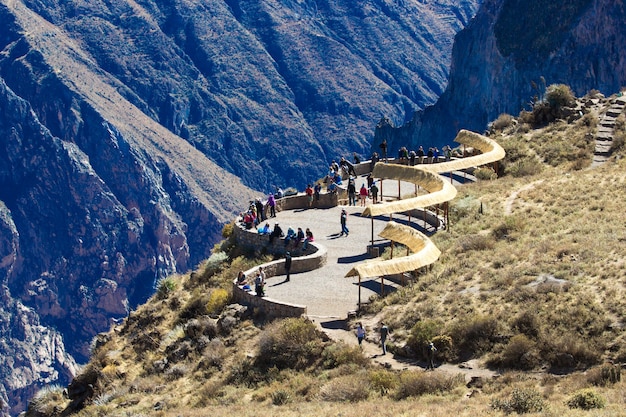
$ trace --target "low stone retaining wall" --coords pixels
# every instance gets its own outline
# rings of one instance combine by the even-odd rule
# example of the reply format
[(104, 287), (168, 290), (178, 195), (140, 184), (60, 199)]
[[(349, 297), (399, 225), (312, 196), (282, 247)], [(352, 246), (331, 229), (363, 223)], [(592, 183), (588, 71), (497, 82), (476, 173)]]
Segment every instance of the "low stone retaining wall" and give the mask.
[[(242, 225), (236, 224), (233, 232), (237, 244), (251, 250), (279, 255), (283, 255), (289, 249), (292, 255), (291, 273), (307, 272), (319, 268), (327, 262), (327, 251), (325, 247), (314, 242), (309, 243), (306, 251), (299, 249), (291, 249), (291, 244), (288, 249), (284, 244), (284, 239), (276, 239), (270, 246), (268, 235), (259, 235), (255, 229), (246, 230)], [(296, 305), (283, 302), (265, 297), (260, 297), (255, 294), (253, 281), (259, 266), (244, 272), (253, 290), (247, 291), (237, 284), (236, 278), (233, 282), (233, 297), (236, 302), (262, 310), (268, 317), (298, 317), (306, 314), (307, 310), (306, 306)], [(262, 265), (267, 278), (285, 274), (284, 259), (279, 259)], [(300, 250), (301, 256), (294, 256), (299, 254)]]

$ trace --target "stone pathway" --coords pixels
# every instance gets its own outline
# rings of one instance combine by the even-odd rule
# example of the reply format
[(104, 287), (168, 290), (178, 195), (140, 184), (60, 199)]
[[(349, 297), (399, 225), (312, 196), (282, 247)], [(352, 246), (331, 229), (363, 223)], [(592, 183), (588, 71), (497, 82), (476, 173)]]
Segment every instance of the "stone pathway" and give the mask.
[(596, 136), (596, 144), (592, 163), (592, 167), (605, 163), (610, 158), (616, 120), (623, 111), (626, 106), (626, 96), (622, 95), (614, 100), (609, 108), (600, 120)]

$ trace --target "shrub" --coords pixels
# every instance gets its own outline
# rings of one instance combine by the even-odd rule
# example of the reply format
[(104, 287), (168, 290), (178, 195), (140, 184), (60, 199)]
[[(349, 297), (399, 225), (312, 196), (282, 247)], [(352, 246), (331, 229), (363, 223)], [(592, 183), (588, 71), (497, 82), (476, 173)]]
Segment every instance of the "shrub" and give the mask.
[(322, 387), (320, 392), (320, 396), (324, 401), (339, 402), (356, 402), (366, 400), (369, 396), (369, 389), (367, 381), (364, 379), (362, 374), (355, 374), (338, 377), (332, 380)]
[(477, 251), (489, 250), (493, 248), (494, 244), (494, 240), (491, 236), (482, 234), (471, 234), (460, 237), (458, 242), (460, 250), (460, 252)]
[(513, 412), (520, 414), (536, 412), (541, 412), (546, 406), (546, 404), (540, 393), (535, 390), (536, 389), (528, 388), (523, 389), (517, 388), (512, 391), (510, 398), (506, 399), (494, 399), (491, 403), (491, 407), (509, 414)]
[(210, 295), (206, 307), (208, 314), (216, 314), (221, 312), (224, 308), (230, 301), (231, 296), (228, 291), (224, 289), (219, 288), (213, 290)]
[(498, 361), (501, 366), (516, 369), (529, 370), (539, 366), (539, 357), (535, 342), (529, 339), (526, 335), (518, 334), (511, 338), (501, 354)]
[(267, 368), (275, 366), (279, 369), (291, 368), (296, 370), (305, 368), (320, 358), (323, 346), (320, 334), (313, 323), (305, 319), (299, 318), (290, 318), (274, 322), (260, 335), (259, 350), (256, 363)]
[(497, 318), (479, 315), (475, 315), (461, 319), (454, 323), (449, 333), (452, 337), (456, 347), (471, 354), (481, 354), (490, 351), (493, 346), (499, 339), (499, 324)]
[(442, 323), (429, 319), (419, 321), (411, 328), (408, 340), (408, 344), (411, 349), (424, 357), (426, 356), (426, 346), (432, 341), (435, 336), (439, 334), (439, 330)]
[(492, 230), (492, 235), (496, 240), (509, 239), (514, 232), (518, 232), (523, 229), (524, 225), (522, 218), (518, 216), (506, 216), (503, 222), (495, 226)]
[(539, 173), (543, 170), (543, 166), (537, 158), (533, 156), (528, 156), (514, 162), (507, 164), (505, 170), (505, 174), (518, 178), (535, 175)]
[(438, 372), (407, 371), (401, 374), (396, 395), (396, 399), (404, 399), (410, 397), (415, 397), (427, 394), (442, 394), (450, 391), (456, 387), (465, 384), (465, 379), (463, 374), (452, 376)]
[(515, 317), (511, 323), (511, 328), (531, 338), (535, 338), (539, 336), (540, 330), (540, 324), (539, 319), (535, 311), (524, 311)]
[(177, 285), (175, 280), (171, 277), (166, 277), (168, 278), (163, 278), (158, 281), (157, 286), (157, 297), (160, 299), (164, 299), (168, 297), (175, 290)]
[(509, 115), (510, 114), (502, 113), (504, 114), (500, 114), (496, 120), (492, 122), (492, 128), (495, 130), (503, 131), (505, 129), (509, 127), (513, 124), (514, 120), (513, 116)]
[(563, 107), (572, 106), (575, 102), (575, 96), (570, 87), (564, 84), (554, 84), (547, 87), (546, 100), (550, 107), (557, 110)]
[(399, 384), (399, 379), (398, 375), (394, 372), (387, 370), (376, 370), (369, 373), (369, 383), (371, 389), (378, 392), (382, 395), (386, 394), (390, 391), (394, 390)]
[(493, 180), (497, 179), (497, 175), (496, 173), (492, 168), (488, 167), (482, 167), (475, 170), (474, 171), (474, 175), (478, 180), (482, 180), (484, 181), (489, 180)]
[(621, 368), (617, 365), (603, 365), (602, 367), (594, 369), (588, 372), (587, 376), (587, 380), (594, 385), (599, 386), (606, 386), (614, 384), (621, 380)]
[(362, 350), (357, 346), (350, 346), (344, 343), (340, 342), (329, 345), (323, 350), (322, 355), (323, 364), (327, 368), (335, 368), (343, 365), (354, 364), (360, 366), (367, 366), (369, 363), (369, 359), (364, 355)]
[(271, 393), (272, 404), (278, 406), (284, 405), (290, 402), (291, 401), (291, 397), (288, 391), (287, 391), (283, 389), (279, 389)]
[(235, 223), (234, 221), (227, 224), (225, 224), (222, 230), (222, 236), (224, 239), (228, 239), (233, 233), (235, 225)]
[(604, 408), (605, 404), (605, 399), (591, 389), (584, 389), (575, 393), (572, 397), (568, 399), (566, 403), (569, 408), (577, 408), (585, 410)]
[(207, 299), (206, 295), (202, 293), (198, 293), (193, 296), (185, 305), (181, 310), (179, 314), (179, 322), (183, 323), (191, 319), (208, 314), (207, 307)]

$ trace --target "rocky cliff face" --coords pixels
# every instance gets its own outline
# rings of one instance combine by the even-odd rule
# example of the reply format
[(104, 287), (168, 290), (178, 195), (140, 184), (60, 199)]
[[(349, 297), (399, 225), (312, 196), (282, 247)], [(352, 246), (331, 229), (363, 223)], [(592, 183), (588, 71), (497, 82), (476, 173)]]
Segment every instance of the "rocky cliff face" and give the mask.
[(404, 145), (443, 145), (451, 142), (460, 128), (481, 131), (501, 113), (517, 114), (535, 99), (540, 99), (547, 85), (560, 83), (569, 85), (578, 97), (595, 88), (609, 96), (626, 86), (626, 28), (623, 24), (626, 14), (623, 2), (604, 0), (551, 1), (545, 0), (486, 0), (472, 22), (455, 39), (449, 84), (437, 104), (416, 113), (411, 121), (401, 126), (390, 120), (380, 122), (374, 143), (379, 143), (383, 137), (389, 137), (392, 150)]
[(207, 256), (220, 235), (221, 226), (261, 191), (267, 192), (272, 185), (299, 185), (321, 176), (330, 160), (351, 152), (368, 152), (375, 122), (384, 113), (400, 124), (441, 94), (446, 82), (453, 35), (470, 20), (481, 0), (424, 2), (375, 0), (361, 1), (221, 1), (187, 2), (114, 0), (109, 2), (1, 1), (0, 9), (0, 296), (4, 302), (0, 306), (0, 416), (22, 410), (23, 399), (43, 384), (66, 383), (75, 368), (74, 359), (85, 361), (93, 335), (108, 328), (111, 318), (120, 317), (151, 294), (159, 277), (188, 269)]

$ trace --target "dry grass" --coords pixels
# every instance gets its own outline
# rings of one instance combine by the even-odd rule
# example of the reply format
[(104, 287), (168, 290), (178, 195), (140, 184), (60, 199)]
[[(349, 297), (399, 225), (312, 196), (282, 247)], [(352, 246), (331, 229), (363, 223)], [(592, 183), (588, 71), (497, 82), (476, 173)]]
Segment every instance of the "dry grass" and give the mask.
[[(233, 331), (223, 335), (208, 316), (209, 310), (217, 314), (228, 298), (225, 292), (236, 273), (266, 259), (235, 258), (231, 263), (223, 263), (223, 254), (205, 262), (193, 274), (171, 277), (163, 290), (131, 315), (126, 324), (117, 328), (95, 351), (91, 365), (99, 372), (97, 394), (77, 416), (119, 415), (190, 416), (304, 416), (315, 415), (448, 416), (505, 415), (489, 404), (530, 404), (540, 396), (547, 406), (541, 415), (587, 416), (591, 412), (566, 405), (593, 403), (596, 394), (606, 405), (591, 411), (597, 417), (618, 416), (626, 406), (626, 384), (607, 363), (626, 362), (626, 333), (624, 329), (626, 306), (626, 217), (622, 206), (626, 198), (625, 159), (616, 159), (598, 168), (586, 169), (593, 147), (588, 138), (598, 122), (589, 115), (572, 126), (561, 123), (526, 133), (517, 125), (517, 134), (496, 137), (507, 149), (508, 159), (502, 165), (511, 175), (462, 187), (451, 207), (452, 227), (431, 237), (443, 253), (438, 263), (419, 272), (416, 283), (370, 303), (369, 310), (392, 326), (394, 351), (409, 343), (417, 352), (427, 338), (446, 341), (448, 351), (439, 360), (455, 361), (480, 358), (507, 372), (495, 380), (486, 380), (480, 389), (466, 388), (460, 379), (450, 374), (374, 369), (354, 347), (327, 342), (303, 321), (283, 321), (272, 323), (241, 321)], [(69, 402), (54, 392), (41, 394), (33, 405), (48, 415), (59, 415)], [(516, 126), (507, 122), (506, 132)], [(558, 375), (544, 372), (558, 369)]]

